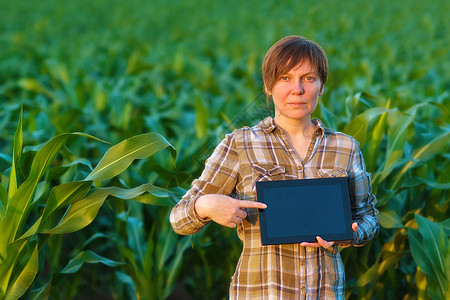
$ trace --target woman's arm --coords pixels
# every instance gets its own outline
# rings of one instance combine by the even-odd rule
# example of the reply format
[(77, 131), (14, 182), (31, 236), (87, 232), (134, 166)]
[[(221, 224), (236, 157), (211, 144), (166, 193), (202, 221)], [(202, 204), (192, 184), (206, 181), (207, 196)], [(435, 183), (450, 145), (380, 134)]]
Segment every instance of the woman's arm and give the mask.
[(264, 204), (259, 202), (234, 199), (226, 195), (214, 194), (210, 194), (208, 195), (204, 195), (198, 198), (195, 204), (195, 210), (200, 218), (210, 219), (219, 224), (227, 227), (234, 228), (241, 223), (243, 219), (247, 217), (247, 213), (243, 208), (259, 208), (264, 209), (268, 207)]
[(235, 187), (237, 181), (239, 165), (239, 160), (235, 145), (233, 134), (228, 134), (220, 144), (216, 148), (211, 156), (207, 160), (205, 164), (205, 168), (200, 177), (192, 182), (191, 188), (182, 198), (178, 204), (174, 206), (171, 212), (170, 219), (171, 224), (175, 232), (179, 234), (192, 234), (198, 231), (211, 221), (211, 216), (201, 212), (202, 218), (196, 209), (196, 203), (200, 197), (204, 195), (215, 194), (227, 195), (231, 194)]
[(352, 210), (352, 214), (353, 222), (357, 222), (358, 228), (354, 233), (354, 239), (351, 243), (356, 246), (362, 246), (377, 235), (379, 230), (378, 212), (375, 206), (376, 202), (376, 198), (372, 193), (371, 180), (371, 176), (366, 170), (362, 154), (357, 143), (355, 141), (355, 150), (351, 160), (351, 163), (349, 173), (349, 188)]

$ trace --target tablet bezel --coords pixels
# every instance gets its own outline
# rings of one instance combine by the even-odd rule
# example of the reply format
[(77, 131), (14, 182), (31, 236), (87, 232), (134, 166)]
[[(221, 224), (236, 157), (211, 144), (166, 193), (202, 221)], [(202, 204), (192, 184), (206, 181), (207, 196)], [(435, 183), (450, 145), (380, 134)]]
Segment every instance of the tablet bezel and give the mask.
[[(316, 235), (327, 241), (347, 241), (353, 239), (353, 232), (351, 228), (352, 219), (348, 183), (348, 177), (333, 177), (331, 178), (299, 179), (292, 180), (270, 181), (262, 181), (256, 182), (257, 200), (268, 205), (267, 209), (259, 209), (260, 230), (261, 234), (261, 241), (263, 245), (288, 244), (306, 242), (316, 242)], [(270, 206), (276, 204), (273, 199), (264, 199), (264, 191), (267, 189), (288, 187), (298, 189), (300, 194), (302, 190), (306, 186), (321, 186), (320, 192), (327, 192), (326, 186), (335, 185), (339, 186), (341, 193), (340, 201), (343, 209), (343, 218), (345, 230), (338, 233), (320, 232), (313, 232), (310, 234), (301, 234), (286, 236), (282, 235), (278, 236), (269, 236), (267, 228), (271, 224), (267, 224), (268, 214), (271, 214)], [(325, 216), (321, 216), (322, 220), (332, 212), (324, 210)], [(337, 198), (332, 195), (328, 195), (330, 200)], [(280, 220), (284, 216), (278, 216)], [(302, 211), (303, 215), (308, 212)], [(290, 200), (294, 203), (295, 199)]]

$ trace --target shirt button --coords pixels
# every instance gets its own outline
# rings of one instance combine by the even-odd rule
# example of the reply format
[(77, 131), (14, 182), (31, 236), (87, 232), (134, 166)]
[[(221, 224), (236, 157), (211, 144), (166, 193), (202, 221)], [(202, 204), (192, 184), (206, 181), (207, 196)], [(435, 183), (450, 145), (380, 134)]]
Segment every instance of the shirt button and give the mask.
[(303, 295), (306, 291), (306, 288), (303, 286), (300, 287), (300, 291)]
[(303, 268), (305, 265), (305, 261), (301, 261), (300, 264)]

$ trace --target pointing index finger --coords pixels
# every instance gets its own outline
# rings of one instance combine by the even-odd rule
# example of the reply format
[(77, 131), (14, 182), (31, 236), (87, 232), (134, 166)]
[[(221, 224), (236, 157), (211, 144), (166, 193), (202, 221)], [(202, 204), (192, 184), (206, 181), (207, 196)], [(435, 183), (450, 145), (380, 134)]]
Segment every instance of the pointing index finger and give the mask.
[(239, 200), (239, 207), (242, 208), (256, 208), (263, 209), (267, 208), (267, 205), (263, 203), (254, 201), (243, 200)]

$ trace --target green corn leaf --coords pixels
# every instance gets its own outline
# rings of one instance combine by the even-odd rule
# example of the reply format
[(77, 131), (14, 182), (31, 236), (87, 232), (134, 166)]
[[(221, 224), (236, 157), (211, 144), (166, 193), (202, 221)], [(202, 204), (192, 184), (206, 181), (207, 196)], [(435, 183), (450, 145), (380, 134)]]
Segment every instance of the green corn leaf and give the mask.
[(8, 290), (6, 294), (5, 300), (15, 300), (20, 298), (26, 292), (33, 282), (37, 274), (39, 265), (38, 264), (38, 246), (36, 245), (31, 256), (31, 257), (23, 269), (18, 277), (13, 283), (8, 286)]
[(36, 154), (33, 160), (30, 173), (28, 177), (20, 186), (14, 195), (11, 199), (10, 204), (6, 209), (5, 217), (0, 222), (0, 232), (3, 232), (0, 236), (0, 260), (4, 257), (6, 245), (16, 238), (16, 234), (20, 232), (25, 221), (26, 212), (29, 207), (32, 196), (41, 177), (54, 160), (59, 150), (66, 142), (69, 137), (74, 136), (83, 136), (99, 140), (92, 136), (82, 133), (67, 133), (56, 136), (46, 143)]
[(365, 286), (370, 282), (377, 276), (383, 274), (386, 270), (390, 268), (397, 263), (401, 256), (395, 253), (390, 253), (385, 259), (376, 263), (369, 268), (365, 273), (361, 275), (357, 281), (356, 285), (359, 286)]
[(127, 286), (127, 288), (128, 294), (127, 292), (128, 299), (133, 300), (138, 300), (136, 296), (137, 295), (136, 288), (136, 284), (134, 280), (127, 274), (123, 272), (118, 271), (114, 273), (117, 278), (117, 280), (126, 286)]
[(20, 229), (24, 221), (25, 212), (29, 204), (38, 182), (41, 177), (56, 155), (59, 149), (66, 141), (68, 137), (67, 135), (61, 135), (54, 138), (38, 151), (33, 161), (30, 174), (26, 180), (18, 189), (12, 198), (10, 204), (7, 208), (5, 216), (0, 223), (0, 230), (3, 234), (0, 235), (0, 256), (4, 256), (6, 245), (14, 239), (16, 234)]
[(348, 134), (354, 137), (360, 144), (361, 148), (364, 146), (368, 128), (371, 120), (384, 113), (391, 111), (392, 110), (380, 107), (376, 107), (369, 109), (354, 118), (344, 129), (344, 133)]
[(43, 230), (42, 233), (49, 234), (61, 234), (73, 232), (81, 229), (90, 224), (96, 216), (98, 211), (108, 196), (112, 196), (118, 198), (127, 200), (135, 198), (145, 193), (153, 193), (158, 194), (162, 189), (149, 184), (145, 184), (135, 188), (129, 189), (123, 189), (116, 187), (102, 188), (94, 190), (93, 192), (84, 199), (74, 203), (72, 205), (68, 210), (63, 218), (57, 226), (49, 230)]
[(70, 168), (76, 166), (81, 165), (86, 166), (89, 170), (93, 169), (91, 164), (89, 160), (80, 158), (82, 159), (76, 159), (70, 163), (68, 164), (52, 168), (49, 172), (48, 177), (47, 175), (47, 180), (57, 179), (64, 175)]
[(141, 273), (137, 262), (136, 261), (134, 252), (128, 247), (120, 246), (120, 244), (119, 243), (118, 248), (121, 254), (128, 262), (132, 267), (132, 274), (131, 274), (134, 279), (137, 280)]
[(7, 245), (5, 250), (6, 256), (2, 260), (0, 264), (0, 298), (4, 297), (7, 291), (9, 281), (14, 268), (20, 258), (21, 253), (28, 240), (27, 239), (23, 239), (18, 241), (13, 242)]
[(419, 268), (417, 266), (416, 271), (416, 273), (414, 277), (416, 284), (418, 292), (417, 295), (417, 299), (426, 299), (427, 291), (426, 292), (427, 282), (427, 277), (425, 273)]
[(446, 183), (440, 183), (433, 180), (429, 180), (424, 178), (418, 177), (414, 177), (406, 179), (402, 186), (402, 188), (410, 188), (415, 187), (421, 185), (425, 185), (430, 187), (434, 189), (443, 190), (449, 190), (450, 188), (450, 182)]
[(208, 111), (201, 98), (200, 95), (197, 95), (195, 104), (196, 112), (195, 128), (196, 130), (197, 138), (203, 138), (206, 134), (208, 130)]
[(431, 269), (431, 263), (427, 255), (424, 247), (424, 243), (419, 231), (415, 229), (408, 228), (409, 244), (412, 256), (417, 265), (425, 274), (429, 276), (433, 276), (433, 273)]
[(433, 263), (433, 266), (437, 268), (443, 275), (444, 273), (445, 267), (444, 255), (446, 254), (441, 251), (440, 243), (441, 229), (439, 225), (426, 218), (416, 214), (415, 216), (419, 231), (423, 237), (424, 241), (424, 246), (428, 255)]
[(46, 203), (47, 203), (41, 216), (34, 224), (34, 225), (27, 230), (19, 239), (28, 238), (37, 232), (42, 232), (49, 229), (49, 225), (47, 221), (49, 216), (58, 208), (64, 206), (68, 205), (74, 202), (81, 200), (86, 195), (89, 190), (92, 183), (91, 181), (81, 181), (79, 182), (71, 182), (62, 184), (53, 188), (50, 194), (49, 198)]
[(152, 226), (148, 238), (146, 251), (143, 263), (143, 272), (146, 274), (152, 274), (153, 267), (155, 261), (153, 255), (155, 253), (154, 251), (156, 247), (157, 241), (155, 240), (156, 226)]
[[(447, 247), (447, 250), (445, 258), (445, 267), (446, 273), (445, 275), (448, 280), (450, 280), (450, 247)], [(450, 239), (447, 238), (449, 243), (450, 243)], [(447, 294), (449, 294), (448, 292)]]
[(90, 238), (83, 242), (80, 248), (80, 249), (84, 249), (85, 248), (93, 241), (97, 239), (103, 238), (106, 239), (111, 239), (115, 241), (116, 241), (115, 237), (112, 237), (108, 232), (108, 234), (100, 232), (96, 232), (98, 233), (93, 234)]
[(146, 204), (160, 206), (171, 206), (169, 207), (176, 205), (177, 203), (175, 196), (173, 195), (172, 195), (168, 190), (166, 194), (158, 192), (150, 194), (147, 194), (141, 195), (135, 198), (136, 201)]
[(81, 268), (83, 264), (87, 263), (92, 264), (101, 263), (107, 266), (111, 267), (115, 267), (124, 265), (125, 263), (121, 262), (117, 262), (107, 258), (101, 256), (91, 251), (83, 251), (79, 253), (72, 259), (68, 263), (60, 273), (66, 274), (70, 274), (75, 273)]
[(379, 218), (380, 224), (385, 228), (404, 228), (404, 226), (401, 221), (401, 220), (396, 211), (388, 207), (387, 207), (380, 211), (378, 216)]
[(0, 153), (0, 158), (6, 162), (7, 163), (11, 165), (12, 165), (12, 160), (13, 160), (11, 156), (4, 153)]
[(142, 263), (144, 261), (143, 244), (143, 222), (137, 218), (135, 217), (129, 216), (127, 219), (127, 224), (126, 224), (128, 240), (128, 245), (137, 255), (138, 260)]
[(410, 159), (405, 158), (397, 160), (394, 164), (390, 164), (389, 168), (385, 168), (381, 171), (378, 172), (374, 174), (372, 181), (372, 186), (376, 187), (388, 177), (394, 169), (399, 168), (403, 166), (410, 161), (408, 160)]
[(0, 185), (0, 221), (3, 219), (6, 213), (6, 207), (8, 200), (8, 193), (1, 183)]
[(34, 289), (27, 294), (29, 300), (47, 300), (49, 297), (50, 291), (52, 287), (52, 281), (54, 277), (51, 277), (50, 280), (38, 288), (36, 289)]
[(332, 111), (327, 108), (323, 103), (322, 101), (319, 101), (320, 117), (320, 118), (324, 123), (328, 127), (332, 128), (336, 128), (336, 117), (332, 112)]
[(443, 227), (444, 233), (448, 236), (450, 236), (450, 218), (447, 219), (439, 223), (438, 224)]
[(36, 79), (32, 78), (23, 78), (18, 81), (18, 85), (22, 88), (29, 91), (37, 93), (49, 93)]
[(160, 187), (157, 187), (151, 184), (147, 183), (134, 188), (126, 189), (115, 187), (105, 188), (110, 192), (112, 196), (123, 199), (127, 200), (136, 198), (141, 195), (145, 193), (149, 193), (155, 196), (164, 198), (169, 197), (176, 199), (176, 196), (172, 192)]
[[(432, 278), (429, 278), (428, 282), (427, 280), (427, 291), (430, 298), (434, 300), (434, 299), (439, 300), (443, 299), (447, 300), (448, 299), (447, 295), (449, 295), (445, 293), (445, 289), (443, 292), (442, 286), (440, 286), (439, 282), (438, 282)], [(443, 287), (445, 288), (446, 287), (448, 291), (448, 285), (447, 285)]]
[(392, 186), (393, 191), (398, 188), (400, 184), (400, 181), (408, 170), (416, 166), (419, 162), (423, 162), (428, 160), (434, 156), (441, 153), (444, 148), (449, 146), (450, 129), (437, 136), (432, 140), (425, 145), (419, 148), (414, 151), (410, 161), (399, 171), (395, 177)]
[(168, 297), (172, 291), (175, 285), (176, 276), (180, 269), (181, 265), (184, 255), (185, 250), (189, 247), (190, 243), (190, 237), (186, 236), (179, 241), (172, 264), (171, 263), (170, 268), (166, 281), (166, 287), (165, 291), (164, 298)]
[(57, 208), (71, 204), (80, 200), (86, 196), (92, 184), (92, 181), (78, 181), (72, 182), (64, 183), (55, 187), (51, 190), (50, 195), (46, 203), (42, 216), (44, 220), (56, 210)]
[(440, 227), (440, 231), (439, 248), (441, 254), (442, 252), (444, 262), (443, 271), (445, 277), (447, 278), (449, 277), (445, 276), (448, 273), (450, 273), (450, 269), (449, 271), (446, 267), (447, 261), (447, 253), (449, 248), (448, 246), (450, 237), (446, 235), (443, 227)]
[(41, 215), (36, 222), (21, 236), (17, 239), (16, 240), (16, 241), (23, 240), (27, 240), (32, 236), (38, 232), (40, 225), (41, 227), (42, 219), (43, 219)]
[(163, 137), (156, 133), (148, 133), (129, 138), (114, 146), (109, 149), (94, 170), (87, 176), (86, 180), (104, 180), (109, 179), (117, 175), (127, 168), (135, 159), (144, 159), (165, 148), (169, 147), (174, 161), (176, 158), (176, 149)]
[(65, 84), (65, 85), (69, 85), (70, 79), (69, 73), (66, 66), (62, 63), (53, 59), (48, 59), (45, 63), (46, 66), (49, 72), (53, 79), (57, 80)]
[[(383, 138), (385, 131), (387, 120), (388, 113), (386, 112), (381, 114), (381, 117), (375, 125), (371, 133), (371, 137), (369, 145), (369, 149), (364, 153), (367, 157), (365, 160), (367, 165), (367, 169), (370, 170), (376, 169), (375, 168), (376, 157), (379, 155), (379, 148)], [(385, 107), (386, 109), (390, 109), (390, 98)]]
[(408, 129), (416, 118), (416, 112), (419, 107), (423, 106), (423, 104), (420, 104), (413, 107), (415, 108), (408, 110), (408, 114), (397, 113), (389, 115), (392, 123), (389, 127), (387, 135), (388, 139), (387, 149), (385, 157), (386, 158), (382, 172), (381, 170), (382, 175), (379, 179), (379, 182), (383, 181), (391, 172), (394, 168), (405, 163), (405, 161), (400, 161), (404, 151), (404, 146), (407, 140)]
[(174, 253), (177, 241), (177, 239), (176, 235), (173, 231), (173, 230), (167, 228), (166, 224), (163, 225), (165, 225), (163, 229), (162, 230), (166, 233), (164, 234), (160, 234), (156, 250), (158, 261), (157, 270), (159, 271), (164, 269), (164, 267), (168, 260), (170, 256)]
[[(442, 251), (441, 242), (441, 234), (443, 231), (440, 226), (430, 220), (426, 218), (416, 214), (415, 216), (419, 231), (423, 238), (423, 246), (425, 254), (428, 257), (430, 265), (429, 268), (429, 272), (431, 272), (431, 276), (436, 282), (436, 286), (441, 294), (444, 295), (447, 288), (447, 280), (444, 275), (446, 273), (445, 266), (445, 254), (447, 253)], [(428, 274), (425, 270), (423, 271)]]
[(16, 174), (19, 161), (22, 152), (23, 146), (22, 123), (23, 108), (21, 108), (20, 114), (19, 121), (14, 137), (13, 155), (11, 172), (10, 175), (8, 194), (8, 198), (11, 199), (17, 190), (17, 174)]
[(48, 234), (64, 234), (74, 232), (79, 230), (85, 227), (91, 223), (97, 215), (98, 211), (110, 193), (106, 190), (95, 190), (95, 191), (82, 200), (79, 201), (72, 204), (58, 225), (51, 229), (47, 230), (42, 230), (41, 233)]

